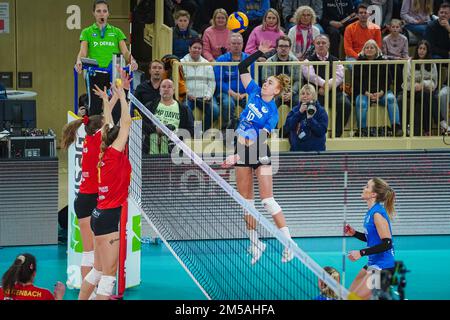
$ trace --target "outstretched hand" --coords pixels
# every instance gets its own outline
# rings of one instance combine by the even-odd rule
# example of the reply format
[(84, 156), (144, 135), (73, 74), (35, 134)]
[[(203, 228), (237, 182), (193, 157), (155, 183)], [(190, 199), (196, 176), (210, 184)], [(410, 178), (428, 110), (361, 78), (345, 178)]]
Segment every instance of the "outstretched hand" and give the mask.
[(260, 44), (258, 49), (265, 54), (266, 53), (271, 51), (272, 49), (272, 45), (271, 41), (267, 40), (262, 40)]
[(125, 98), (125, 93), (124, 88), (121, 84), (116, 81), (115, 83), (111, 84), (111, 88), (115, 96), (116, 95), (119, 99), (124, 98)]
[(228, 156), (225, 160), (221, 165), (221, 168), (225, 168), (223, 169), (229, 168), (236, 164), (239, 160), (240, 158), (238, 154), (235, 154)]
[(120, 82), (122, 87), (126, 90), (130, 90), (130, 84), (132, 80), (128, 73), (117, 65), (116, 67), (117, 71), (120, 75)]
[(108, 95), (106, 86), (105, 85), (102, 91), (95, 83), (93, 91), (96, 95), (102, 99), (108, 99)]

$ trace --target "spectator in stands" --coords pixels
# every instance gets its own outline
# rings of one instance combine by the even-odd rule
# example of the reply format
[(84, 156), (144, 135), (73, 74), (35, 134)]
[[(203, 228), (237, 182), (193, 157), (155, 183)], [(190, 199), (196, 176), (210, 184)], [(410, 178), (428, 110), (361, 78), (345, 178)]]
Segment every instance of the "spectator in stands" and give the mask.
[[(383, 42), (382, 51), (385, 58), (391, 60), (405, 60), (409, 59), (409, 49), (408, 38), (402, 34), (402, 24), (401, 20), (396, 19), (392, 19), (389, 28), (390, 34), (383, 38)], [(397, 95), (401, 97), (399, 94), (402, 90), (401, 83), (403, 83), (403, 64), (395, 64), (389, 65), (389, 71), (392, 76), (395, 77), (395, 88)], [(399, 105), (401, 104), (399, 99)]]
[(364, 256), (368, 256), (368, 263), (360, 270), (349, 289), (349, 291), (364, 299), (369, 299), (372, 294), (372, 287), (368, 285), (370, 283), (370, 277), (373, 276), (372, 270), (385, 270), (393, 274), (395, 265), (395, 259), (393, 245), (391, 226), (391, 222), (394, 218), (396, 214), (395, 209), (396, 194), (392, 187), (385, 181), (379, 178), (374, 178), (369, 180), (362, 191), (361, 198), (367, 203), (368, 209), (364, 219), (364, 232), (359, 232), (349, 225), (345, 225), (344, 230), (344, 235), (354, 237), (359, 240), (367, 243), (367, 247), (360, 250), (353, 250), (348, 253), (348, 258), (353, 262), (359, 260)]
[(401, 11), (401, 17), (406, 23), (405, 28), (413, 33), (421, 39), (424, 37), (427, 24), (430, 21), (433, 8), (433, 1), (427, 0), (403, 0)]
[[(192, 110), (196, 107), (202, 109), (204, 119), (203, 130), (206, 131), (211, 127), (213, 121), (217, 119), (219, 115), (219, 108), (214, 96), (215, 88), (215, 79), (213, 67), (209, 65), (207, 66), (203, 65), (197, 66), (192, 64), (183, 66), (187, 89), (187, 105)], [(181, 62), (197, 63), (200, 62), (209, 62), (201, 56), (202, 48), (202, 41), (199, 39), (195, 39), (191, 44), (189, 48), (189, 54), (182, 58)]]
[[(150, 112), (151, 112), (165, 125), (172, 131), (177, 132), (181, 129), (186, 130), (185, 134), (188, 134), (189, 137), (193, 137), (194, 131), (194, 123), (191, 109), (174, 99), (174, 85), (171, 79), (166, 79), (161, 82), (160, 93), (161, 99), (156, 100), (147, 106)], [(165, 136), (161, 130), (152, 123), (149, 131), (150, 135), (149, 142), (150, 144), (148, 149), (150, 154), (167, 154), (171, 152), (171, 141)]]
[[(285, 35), (280, 26), (280, 18), (278, 12), (274, 9), (270, 8), (264, 15), (262, 24), (256, 27), (251, 33), (248, 39), (245, 51), (249, 55), (257, 51), (260, 43), (264, 40), (268, 40), (272, 43), (272, 48), (276, 48), (276, 41), (279, 37)], [(265, 57), (261, 57), (259, 61), (265, 61)]]
[[(275, 76), (280, 74), (284, 74), (290, 77), (291, 83), (290, 87), (285, 90), (281, 95), (275, 98), (275, 102), (278, 107), (282, 105), (287, 105), (291, 108), (297, 104), (299, 100), (300, 72), (299, 66), (289, 65), (278, 65), (276, 66), (267, 66), (262, 69), (263, 78), (267, 78), (271, 76)], [(276, 53), (267, 60), (269, 62), (282, 62), (299, 61), (291, 51), (292, 43), (290, 38), (284, 35), (276, 39)]]
[(358, 57), (358, 53), (362, 51), (362, 49), (369, 39), (374, 40), (379, 48), (383, 47), (382, 46), (382, 40), (380, 27), (372, 22), (368, 21), (369, 15), (370, 15), (367, 10), (368, 6), (365, 4), (360, 4), (357, 9), (357, 13), (358, 21), (355, 22), (346, 27), (344, 34), (344, 47), (347, 60), (356, 60)]
[(35, 257), (28, 253), (24, 253), (17, 256), (12, 264), (2, 277), (2, 287), (0, 287), (0, 301), (5, 300), (62, 300), (65, 293), (65, 285), (58, 281), (55, 285), (53, 294), (48, 290), (34, 286), (37, 270), (37, 262)]
[(288, 35), (292, 42), (292, 52), (294, 53), (298, 60), (303, 61), (308, 55), (310, 49), (313, 44), (313, 41), (316, 36), (320, 34), (319, 29), (314, 25), (316, 22), (316, 15), (312, 8), (308, 6), (300, 6), (296, 11), (294, 15), (294, 19), (295, 25), (289, 30)]
[(110, 73), (112, 73), (112, 55), (120, 53), (124, 56), (125, 60), (129, 63), (132, 71), (136, 70), (138, 66), (128, 49), (125, 41), (127, 39), (123, 32), (118, 28), (108, 24), (109, 10), (108, 2), (104, 0), (95, 0), (93, 7), (93, 13), (95, 20), (94, 24), (82, 30), (80, 37), (80, 50), (78, 54), (75, 67), (79, 74), (82, 70), (82, 65), (81, 58), (91, 58), (97, 60), (98, 66), (110, 70), (103, 72), (97, 71), (92, 75), (88, 74), (90, 87), (88, 93), (90, 97), (89, 115), (102, 114), (102, 100), (96, 96), (93, 90), (95, 84), (102, 88), (105, 86), (109, 87), (110, 83)]
[(368, 7), (369, 5), (369, 12), (374, 11), (370, 9), (374, 7), (379, 7), (379, 12), (381, 21), (380, 25), (381, 29), (383, 29), (389, 25), (391, 21), (393, 13), (393, 0), (363, 0), (362, 3), (365, 3)]
[(425, 33), (425, 39), (431, 44), (432, 57), (438, 59), (446, 59), (450, 58), (450, 23), (449, 25), (450, 17), (450, 3), (443, 3), (440, 7), (438, 13), (438, 19), (431, 22), (427, 25)]
[[(128, 197), (131, 172), (131, 166), (128, 156), (127, 143), (132, 122), (124, 89), (125, 84), (122, 80), (122, 85), (113, 84), (112, 87), (114, 94), (112, 99), (117, 98), (120, 102), (121, 110), (120, 125), (113, 124), (111, 115), (112, 103), (104, 105), (104, 120), (105, 124), (102, 129), (102, 141), (99, 160), (99, 188), (97, 205), (92, 214), (91, 221), (91, 227), (95, 237), (94, 244), (94, 267), (84, 279), (80, 289), (79, 300), (87, 300), (97, 285), (96, 300), (109, 300), (113, 292), (116, 280), (116, 275), (119, 256), (119, 243), (120, 238), (118, 228), (121, 216), (122, 206)], [(130, 78), (125, 81), (129, 84)]]
[(322, 25), (326, 33), (330, 39), (330, 54), (336, 57), (341, 57), (339, 52), (341, 44), (341, 37), (344, 33), (345, 28), (349, 24), (352, 19), (356, 19), (356, 15), (354, 11), (354, 8), (352, 0), (323, 0), (323, 8)]
[(328, 115), (317, 99), (317, 95), (314, 86), (310, 84), (305, 84), (300, 91), (300, 101), (298, 105), (289, 112), (284, 127), (285, 134), (289, 134), (290, 151), (326, 151), (326, 138), (328, 123)]
[(189, 12), (183, 10), (175, 12), (174, 17), (176, 25), (173, 29), (173, 54), (180, 59), (186, 55), (189, 51), (189, 43), (194, 39), (199, 37), (198, 33), (190, 27), (190, 17)]
[(405, 60), (409, 59), (409, 55), (408, 50), (409, 47), (408, 42), (408, 38), (402, 34), (402, 22), (397, 19), (392, 19), (389, 28), (390, 34), (383, 38), (382, 52), (385, 58), (392, 60)]
[(189, 13), (192, 18), (192, 21), (195, 21), (199, 15), (200, 10), (201, 10), (196, 0), (172, 0), (172, 1), (174, 5), (174, 11), (176, 12), (181, 10), (186, 11)]
[[(325, 282), (319, 279), (318, 282), (318, 286), (320, 291), (320, 295), (319, 296), (314, 299), (316, 300), (334, 300), (338, 299), (338, 297), (336, 293), (330, 288), (328, 286)], [(323, 269), (338, 283), (340, 283), (340, 275), (338, 271), (334, 268), (330, 266), (325, 266)]]
[(227, 28), (227, 24), (228, 14), (224, 9), (220, 8), (215, 10), (212, 19), (212, 26), (208, 27), (205, 31), (203, 35), (203, 56), (207, 61), (212, 62), (219, 56), (225, 53), (229, 50), (228, 43), (229, 38), (231, 31)]
[[(337, 64), (335, 77), (336, 83), (334, 84), (336, 87), (336, 137), (340, 137), (351, 113), (351, 104), (349, 99), (342, 89), (342, 85), (344, 81), (344, 68), (342, 64)], [(333, 64), (340, 59), (329, 53), (330, 45), (329, 37), (321, 34), (315, 38), (314, 42), (315, 48), (315, 53), (307, 59), (312, 62), (321, 61), (327, 61), (330, 63), (329, 70), (328, 91), (330, 102), (332, 97), (333, 80)], [(303, 75), (307, 82), (312, 83), (318, 87), (318, 99), (321, 105), (325, 107), (326, 81), (326, 70), (324, 66), (319, 66), (315, 67), (311, 66), (307, 67), (303, 66)], [(331, 104), (327, 107), (330, 108)]]
[[(145, 81), (138, 85), (134, 93), (135, 97), (145, 106), (152, 105), (154, 101), (160, 99), (160, 86), (163, 79), (164, 67), (164, 63), (159, 60), (152, 60), (149, 65), (149, 71), (150, 79)], [(142, 123), (142, 134), (143, 142), (142, 149), (144, 154), (148, 154), (149, 140), (149, 129), (152, 124), (148, 118), (144, 117)]]
[[(285, 25), (286, 30), (290, 30), (295, 24), (294, 15), (298, 7), (303, 6), (308, 6), (312, 8), (316, 15), (317, 22), (322, 19), (323, 5), (323, 0), (283, 0), (282, 3), (282, 14), (285, 20)], [(318, 22), (314, 25), (319, 29), (322, 34), (324, 31)]]
[(237, 11), (237, 0), (217, 0), (213, 1), (207, 0), (196, 0), (198, 4), (201, 9), (195, 21), (193, 21), (194, 25), (194, 29), (201, 33), (203, 33), (205, 29), (211, 25), (211, 18), (215, 10), (221, 8), (225, 9), (226, 12), (233, 12)]
[(162, 79), (171, 79), (172, 81), (178, 82), (178, 97), (177, 97), (179, 102), (183, 103), (186, 97), (186, 93), (187, 91), (186, 86), (185, 79), (182, 67), (178, 63), (178, 71), (177, 80), (175, 81), (173, 72), (173, 66), (175, 62), (180, 62), (180, 59), (176, 56), (172, 54), (168, 54), (163, 56), (161, 60), (164, 64), (164, 69)]
[[(387, 65), (375, 65), (366, 64), (362, 65), (355, 65), (353, 75), (353, 91), (356, 96), (356, 113), (357, 125), (360, 130), (355, 134), (363, 136), (367, 136), (367, 116), (368, 108), (371, 103), (375, 103), (381, 106), (387, 106), (392, 129), (395, 136), (402, 136), (403, 134), (400, 123), (399, 109), (396, 98), (390, 89), (392, 81)], [(382, 53), (375, 40), (368, 40), (364, 46), (358, 57), (358, 61), (377, 61), (384, 60)]]
[[(436, 95), (437, 81), (438, 75), (437, 68), (435, 63), (423, 63), (416, 64), (414, 75), (414, 79), (412, 79), (412, 67), (411, 60), (409, 60), (407, 66), (407, 71), (408, 75), (406, 83), (406, 88), (408, 91), (411, 89), (412, 81), (414, 82), (414, 136), (422, 135), (426, 136), (430, 135), (430, 109), (435, 122), (438, 123), (438, 103)], [(431, 47), (427, 40), (422, 40), (418, 42), (413, 58), (413, 60), (427, 60), (432, 59), (431, 52)]]
[[(239, 72), (237, 66), (214, 66), (214, 70), (217, 90), (216, 99), (220, 104), (222, 117), (222, 129), (235, 129), (236, 124), (235, 107), (238, 105), (245, 109), (246, 97), (246, 93), (242, 83), (239, 77)], [(216, 62), (239, 62), (250, 56), (241, 50), (243, 50), (243, 36), (239, 33), (232, 33), (230, 37), (230, 51), (218, 57)], [(251, 75), (254, 76), (254, 63), (251, 66)]]
[(149, 65), (149, 70), (150, 79), (143, 82), (138, 85), (134, 93), (134, 95), (141, 103), (145, 105), (155, 100), (160, 98), (160, 85), (162, 80), (164, 69), (164, 63), (159, 60), (152, 60)]
[(244, 44), (246, 44), (249, 36), (255, 27), (259, 25), (263, 22), (263, 18), (266, 12), (270, 7), (270, 0), (238, 0), (238, 10), (246, 14), (249, 20), (249, 24), (246, 30), (243, 35), (244, 40)]

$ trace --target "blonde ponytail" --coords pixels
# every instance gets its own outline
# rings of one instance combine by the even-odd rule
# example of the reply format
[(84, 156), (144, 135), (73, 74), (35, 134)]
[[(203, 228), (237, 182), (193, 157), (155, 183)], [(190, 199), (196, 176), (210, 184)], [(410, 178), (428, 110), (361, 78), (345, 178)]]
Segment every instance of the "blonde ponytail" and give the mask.
[(290, 77), (285, 74), (280, 74), (275, 76), (275, 78), (278, 80), (280, 88), (280, 94), (282, 94), (290, 91), (290, 87), (291, 81)]
[(395, 192), (389, 185), (386, 181), (380, 178), (373, 178), (373, 190), (377, 195), (376, 202), (382, 202), (391, 220), (395, 218), (396, 214), (395, 209)]

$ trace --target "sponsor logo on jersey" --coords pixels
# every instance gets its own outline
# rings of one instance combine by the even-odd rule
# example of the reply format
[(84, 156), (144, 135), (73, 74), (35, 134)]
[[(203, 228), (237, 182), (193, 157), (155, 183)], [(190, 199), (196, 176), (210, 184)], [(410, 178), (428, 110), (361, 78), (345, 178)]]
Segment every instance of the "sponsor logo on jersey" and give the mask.
[(266, 106), (262, 106), (261, 111), (264, 113), (268, 113), (268, 108), (267, 110)]
[(262, 118), (263, 115), (262, 114), (256, 107), (254, 103), (251, 103), (248, 105), (250, 109), (258, 118)]

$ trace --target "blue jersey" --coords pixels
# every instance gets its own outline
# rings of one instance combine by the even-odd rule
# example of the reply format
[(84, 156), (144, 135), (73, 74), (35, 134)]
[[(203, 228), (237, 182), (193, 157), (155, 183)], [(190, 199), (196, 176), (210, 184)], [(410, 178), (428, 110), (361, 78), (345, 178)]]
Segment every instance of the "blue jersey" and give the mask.
[[(381, 240), (377, 231), (376, 226), (374, 220), (374, 216), (376, 213), (380, 214), (387, 220), (389, 227), (390, 232), (392, 238), (392, 233), (390, 221), (389, 217), (384, 207), (380, 203), (376, 203), (366, 214), (364, 221), (364, 229), (367, 240), (367, 246), (372, 247), (381, 243)], [(392, 243), (392, 247), (390, 250), (368, 256), (368, 267), (374, 267), (378, 269), (382, 269), (393, 268), (395, 264), (394, 253), (394, 248)]]
[(248, 102), (245, 109), (241, 113), (238, 127), (236, 130), (237, 134), (247, 139), (253, 140), (257, 140), (259, 134), (259, 130), (265, 129), (270, 133), (276, 126), (278, 122), (278, 111), (275, 103), (273, 99), (269, 102), (264, 101), (261, 96), (261, 89), (253, 79), (246, 88), (246, 92), (248, 95)]

